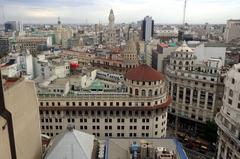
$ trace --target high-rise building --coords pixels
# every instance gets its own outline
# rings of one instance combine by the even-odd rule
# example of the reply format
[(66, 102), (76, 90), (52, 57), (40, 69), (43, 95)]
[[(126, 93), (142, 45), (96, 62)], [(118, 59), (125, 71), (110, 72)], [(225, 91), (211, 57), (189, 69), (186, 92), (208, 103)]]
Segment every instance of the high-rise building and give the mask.
[(141, 26), (142, 36), (142, 40), (145, 41), (150, 41), (152, 39), (154, 31), (154, 20), (152, 20), (152, 17), (146, 16), (142, 22), (142, 28)]
[(4, 95), (3, 94), (2, 86), (2, 82), (0, 82), (0, 118), (0, 159), (15, 159), (17, 158), (22, 159), (38, 159), (42, 158), (42, 151), (40, 126), (39, 115), (39, 109), (37, 105), (37, 98), (34, 83), (30, 81), (26, 81), (22, 78), (18, 79), (12, 79), (7, 79), (3, 81)]
[(9, 21), (4, 24), (5, 28), (5, 32), (10, 32), (15, 31), (22, 32), (23, 30), (23, 25), (21, 21)]
[(218, 137), (219, 135), (218, 144), (218, 148), (217, 159), (239, 159), (240, 157), (240, 126), (239, 128), (240, 120), (240, 64), (235, 64), (227, 73), (227, 75), (224, 82), (225, 86), (225, 89), (223, 99), (223, 105), (221, 108), (220, 112), (216, 115), (215, 120), (219, 128), (218, 131)]
[(227, 23), (225, 30), (224, 36), (226, 44), (227, 43), (228, 43), (235, 39), (240, 37), (240, 20), (228, 20)]
[(173, 52), (170, 57), (170, 64), (166, 66), (165, 73), (168, 84), (169, 92), (173, 99), (169, 109), (169, 121), (176, 126), (189, 130), (197, 131), (201, 129), (204, 124), (208, 121), (213, 121), (216, 114), (219, 110), (221, 105), (221, 100), (223, 93), (223, 85), (221, 75), (221, 70), (222, 64), (221, 59), (214, 59), (212, 58), (205, 61), (202, 64), (196, 63), (196, 57), (193, 50), (184, 42), (182, 45)]

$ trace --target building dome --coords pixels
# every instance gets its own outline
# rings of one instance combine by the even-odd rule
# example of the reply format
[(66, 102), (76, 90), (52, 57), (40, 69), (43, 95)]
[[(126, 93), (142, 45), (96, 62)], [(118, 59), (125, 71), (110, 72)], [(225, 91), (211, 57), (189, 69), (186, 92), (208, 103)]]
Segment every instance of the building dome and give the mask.
[(185, 41), (184, 41), (182, 45), (176, 49), (176, 52), (188, 52), (193, 53), (193, 50), (187, 45)]
[(131, 69), (125, 74), (125, 78), (129, 80), (138, 81), (150, 82), (155, 81), (160, 81), (164, 79), (164, 75), (161, 73), (157, 71), (151, 67), (145, 64), (142, 64), (137, 67), (132, 69)]

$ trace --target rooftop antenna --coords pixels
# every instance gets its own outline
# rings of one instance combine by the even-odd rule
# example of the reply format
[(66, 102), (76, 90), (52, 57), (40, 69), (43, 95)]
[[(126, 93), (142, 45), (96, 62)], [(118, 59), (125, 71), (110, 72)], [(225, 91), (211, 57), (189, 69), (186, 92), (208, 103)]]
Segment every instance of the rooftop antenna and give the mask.
[(186, 10), (187, 0), (185, 0), (184, 3), (183, 17), (183, 25), (185, 25), (186, 21), (185, 23), (186, 19)]

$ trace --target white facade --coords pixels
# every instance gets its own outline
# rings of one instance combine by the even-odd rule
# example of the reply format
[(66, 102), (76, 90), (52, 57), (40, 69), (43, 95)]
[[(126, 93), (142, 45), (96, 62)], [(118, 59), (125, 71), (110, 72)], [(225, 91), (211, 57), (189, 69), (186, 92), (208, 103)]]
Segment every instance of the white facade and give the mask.
[(221, 58), (224, 66), (225, 62), (225, 60), (226, 46), (210, 46), (206, 43), (203, 43), (199, 45), (194, 49), (195, 53), (196, 57), (197, 55), (197, 61), (200, 62), (206, 60), (210, 58)]
[[(168, 84), (169, 88), (169, 92), (173, 99), (173, 101), (170, 106), (169, 112), (174, 116), (193, 121), (193, 123), (205, 123), (207, 121), (213, 121), (216, 114), (220, 108), (223, 86), (221, 83), (220, 69), (222, 65), (221, 60), (217, 59), (211, 59), (204, 63), (200, 64), (196, 64), (196, 56), (194, 55), (194, 51), (185, 44), (184, 43), (181, 47), (177, 48), (175, 52), (173, 52), (170, 58), (170, 65), (167, 66), (165, 71)], [(193, 125), (188, 125), (189, 129), (197, 130), (197, 127)], [(180, 123), (183, 125), (186, 123)]]
[(20, 57), (20, 70), (22, 74), (23, 75), (27, 77), (27, 79), (33, 79), (34, 75), (33, 68), (33, 60), (32, 55), (28, 52), (30, 51), (25, 50), (27, 51), (25, 52), (21, 54), (20, 53), (19, 59)]
[(220, 112), (216, 115), (215, 120), (219, 128), (218, 131), (219, 138), (218, 143), (218, 150), (217, 159), (239, 159), (240, 157), (240, 103), (240, 64), (235, 64), (233, 68), (229, 70), (225, 79), (225, 88), (223, 100), (223, 105), (221, 108)]

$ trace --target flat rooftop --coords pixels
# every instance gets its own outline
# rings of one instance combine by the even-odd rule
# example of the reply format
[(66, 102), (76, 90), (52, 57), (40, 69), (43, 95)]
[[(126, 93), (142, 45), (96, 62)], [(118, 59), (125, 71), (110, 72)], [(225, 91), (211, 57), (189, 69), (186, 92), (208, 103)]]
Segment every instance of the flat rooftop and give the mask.
[(131, 157), (130, 151), (130, 147), (133, 142), (135, 142), (138, 144), (142, 143), (143, 142), (147, 142), (153, 144), (154, 147), (164, 147), (170, 150), (171, 151), (172, 150), (176, 153), (177, 159), (185, 159), (189, 158), (187, 157), (185, 152), (182, 147), (181, 143), (179, 142), (175, 139), (171, 139), (153, 138), (108, 138), (110, 139), (106, 139), (106, 148), (105, 159), (127, 159)]

